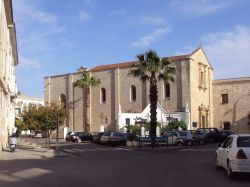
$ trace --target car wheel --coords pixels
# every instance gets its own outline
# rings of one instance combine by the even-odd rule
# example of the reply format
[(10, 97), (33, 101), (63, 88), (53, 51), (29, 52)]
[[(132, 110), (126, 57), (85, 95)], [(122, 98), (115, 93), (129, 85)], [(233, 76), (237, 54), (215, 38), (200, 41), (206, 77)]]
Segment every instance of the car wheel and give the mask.
[(192, 140), (188, 140), (187, 143), (188, 146), (192, 146), (193, 143)]
[(179, 143), (178, 141), (176, 145), (178, 146), (182, 146), (182, 142), (179, 141)]
[(218, 160), (218, 157), (216, 153), (215, 160), (215, 168), (217, 169), (221, 168), (220, 167)]
[(81, 143), (82, 142), (80, 138), (78, 138), (77, 141), (79, 143)]
[(200, 140), (200, 144), (202, 145), (206, 143), (205, 142), (204, 140)]
[(233, 179), (235, 178), (235, 173), (233, 172), (232, 171), (230, 163), (230, 161), (228, 161), (227, 164), (227, 174), (228, 178)]

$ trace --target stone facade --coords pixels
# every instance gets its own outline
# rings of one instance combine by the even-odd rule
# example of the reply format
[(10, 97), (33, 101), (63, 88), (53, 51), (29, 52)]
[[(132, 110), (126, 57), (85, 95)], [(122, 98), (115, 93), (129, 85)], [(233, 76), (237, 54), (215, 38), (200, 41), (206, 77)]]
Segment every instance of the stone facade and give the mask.
[(15, 131), (15, 112), (14, 99), (16, 95), (15, 67), (18, 63), (17, 46), (16, 42), (16, 38), (15, 25), (13, 19), (12, 4), (12, 0), (0, 0), (0, 150), (6, 147), (8, 138), (8, 134), (10, 134)]
[[(188, 111), (190, 111), (190, 124), (189, 128), (192, 129), (192, 122), (196, 122), (200, 127), (212, 126), (213, 117), (212, 86), (213, 70), (202, 48), (199, 48), (192, 53), (185, 55), (169, 57), (172, 66), (176, 68), (176, 79), (174, 83), (169, 83), (170, 93), (166, 97), (166, 89), (167, 85), (161, 81), (158, 82), (158, 87), (159, 103), (166, 112), (173, 113), (185, 112), (186, 106), (189, 106)], [(99, 131), (103, 128), (107, 130), (118, 130), (119, 114), (119, 110), (123, 113), (140, 113), (145, 109), (149, 102), (148, 96), (149, 94), (149, 85), (134, 77), (128, 76), (129, 69), (134, 62), (128, 62), (124, 63), (99, 66), (90, 69), (91, 76), (98, 77), (101, 81), (101, 85), (97, 87), (91, 87), (90, 92), (90, 117), (91, 131)], [(80, 78), (81, 72), (78, 72), (69, 74), (45, 77), (45, 103), (60, 102), (59, 99), (62, 94), (66, 97), (66, 107), (68, 115), (65, 126), (73, 130), (84, 130), (84, 123), (83, 116), (85, 110), (83, 106), (84, 100), (83, 90), (77, 88), (73, 88), (72, 83), (76, 80)], [(135, 87), (136, 96), (133, 96), (132, 87)], [(105, 101), (103, 101), (103, 91), (105, 94)]]
[(231, 79), (217, 80), (213, 81), (213, 90), (214, 112), (214, 126), (215, 126), (221, 129), (230, 129), (236, 132), (243, 133), (250, 133), (250, 77), (246, 78), (239, 78)]
[(44, 104), (44, 100), (43, 98), (31, 97), (24, 94), (20, 92), (19, 93), (18, 91), (17, 96), (15, 100), (15, 117), (20, 117), (20, 115), (22, 112), (24, 108), (25, 107), (26, 107), (30, 104), (34, 104), (38, 106), (43, 106)]

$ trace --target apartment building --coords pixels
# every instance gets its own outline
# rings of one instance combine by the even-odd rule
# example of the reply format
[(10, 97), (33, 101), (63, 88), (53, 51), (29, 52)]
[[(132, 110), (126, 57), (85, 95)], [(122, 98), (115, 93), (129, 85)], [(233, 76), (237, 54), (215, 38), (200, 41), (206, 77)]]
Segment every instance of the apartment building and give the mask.
[(10, 134), (15, 131), (15, 107), (14, 100), (16, 96), (16, 85), (15, 72), (15, 68), (18, 63), (18, 55), (17, 50), (16, 35), (15, 24), (13, 18), (12, 0), (0, 0), (0, 148), (1, 150), (6, 147), (8, 138), (8, 134)]

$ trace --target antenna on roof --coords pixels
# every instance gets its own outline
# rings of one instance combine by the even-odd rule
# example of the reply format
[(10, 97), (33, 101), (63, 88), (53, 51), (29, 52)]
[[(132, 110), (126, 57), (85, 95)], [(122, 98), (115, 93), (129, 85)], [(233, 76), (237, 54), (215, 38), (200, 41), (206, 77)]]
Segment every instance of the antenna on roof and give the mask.
[(81, 66), (78, 70), (77, 68), (77, 72), (82, 72), (90, 70), (89, 69), (85, 67)]
[(200, 41), (198, 45), (198, 48), (202, 48), (202, 42)]

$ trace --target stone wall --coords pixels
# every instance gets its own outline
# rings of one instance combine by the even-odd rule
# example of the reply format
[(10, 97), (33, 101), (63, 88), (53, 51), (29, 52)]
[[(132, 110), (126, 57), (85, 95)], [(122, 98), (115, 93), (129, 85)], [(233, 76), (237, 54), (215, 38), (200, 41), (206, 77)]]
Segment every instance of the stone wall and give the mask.
[[(211, 81), (213, 77), (213, 70), (204, 52), (200, 47), (199, 49), (194, 52), (190, 57), (190, 96), (191, 94), (190, 101), (191, 124), (193, 122), (198, 122), (198, 127), (202, 127), (202, 122), (201, 115), (204, 116), (208, 115), (205, 123), (204, 126), (213, 126), (212, 121), (213, 109), (212, 94), (212, 90)], [(203, 83), (201, 83), (201, 71), (203, 72), (204, 78)], [(200, 109), (201, 111), (198, 110)]]
[(14, 133), (16, 131), (15, 124), (15, 110), (14, 99), (16, 95), (16, 86), (15, 71), (15, 67), (18, 63), (16, 37), (14, 20), (13, 19), (12, 4), (12, 0), (0, 0), (0, 149), (5, 148), (8, 142), (8, 134)]
[[(236, 79), (231, 79), (217, 80), (213, 81), (213, 90), (214, 112), (214, 126), (224, 130), (225, 123), (229, 123), (231, 130), (242, 133), (250, 133), (250, 123), (249, 125), (250, 119), (249, 120), (250, 110), (250, 78), (234, 78)], [(228, 94), (228, 102), (224, 103), (222, 101), (222, 94)]]

